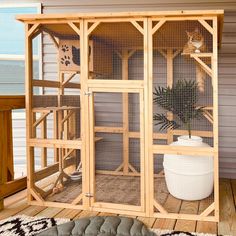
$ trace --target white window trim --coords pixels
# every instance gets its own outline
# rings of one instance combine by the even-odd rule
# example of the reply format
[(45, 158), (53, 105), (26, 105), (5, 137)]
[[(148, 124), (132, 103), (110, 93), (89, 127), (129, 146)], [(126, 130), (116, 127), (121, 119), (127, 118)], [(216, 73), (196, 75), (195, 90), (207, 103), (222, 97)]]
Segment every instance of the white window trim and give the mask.
[(27, 7), (34, 7), (38, 8), (38, 13), (41, 13), (41, 3), (1, 3), (0, 8), (13, 7), (22, 7), (20, 8)]
[[(0, 61), (3, 60), (7, 60), (12, 61), (10, 60), (16, 61), (20, 61), (25, 60), (25, 55), (21, 55), (5, 54), (0, 54)], [(40, 56), (38, 55), (33, 55), (33, 60), (39, 60)]]

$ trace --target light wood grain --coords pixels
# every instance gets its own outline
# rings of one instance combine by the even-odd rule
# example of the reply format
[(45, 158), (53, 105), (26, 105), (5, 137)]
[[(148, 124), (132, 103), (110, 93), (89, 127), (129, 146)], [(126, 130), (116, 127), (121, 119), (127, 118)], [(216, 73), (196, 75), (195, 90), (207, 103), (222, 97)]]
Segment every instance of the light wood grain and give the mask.
[[(217, 223), (215, 222), (208, 222), (198, 221), (197, 224), (196, 228), (196, 232), (205, 233), (217, 234)], [(201, 213), (209, 206), (209, 199), (207, 198), (208, 199), (204, 199), (200, 201), (198, 213), (200, 214)]]
[[(5, 199), (5, 209), (0, 212), (0, 218), (1, 220), (14, 215), (19, 214), (25, 214), (30, 216), (55, 217), (62, 216), (65, 218), (71, 218), (75, 219), (92, 216), (98, 215), (109, 215), (115, 213), (103, 213), (87, 211), (83, 211), (72, 209), (70, 210), (62, 208), (48, 208), (41, 206), (28, 206), (26, 200), (26, 192), (25, 190)], [(196, 230), (197, 232), (208, 233), (217, 234), (215, 233), (230, 235), (235, 235), (235, 213), (233, 193), (233, 185), (229, 184), (235, 180), (222, 179), (220, 182), (220, 210), (221, 214), (219, 226), (219, 231), (218, 228), (217, 223), (211, 222), (203, 222), (201, 221), (197, 222)], [(166, 229), (173, 230), (176, 220), (172, 219), (159, 219), (143, 217), (139, 217), (140, 221), (141, 220), (149, 226), (153, 225), (152, 226), (153, 228)], [(191, 204), (190, 206), (185, 204), (181, 205), (181, 201), (172, 197), (170, 194), (164, 206), (168, 205), (169, 207), (166, 209), (170, 212), (179, 212), (180, 206), (183, 212), (195, 212), (195, 206)], [(207, 199), (200, 201), (199, 207), (199, 213), (203, 211), (209, 204)], [(136, 216), (125, 215), (120, 216), (127, 216), (131, 217), (136, 218)], [(184, 226), (178, 229), (183, 230), (187, 228)], [(186, 206), (187, 210), (183, 208)], [(189, 228), (189, 223), (187, 227)]]
[(60, 208), (52, 207), (47, 207), (49, 208), (46, 208), (42, 211), (37, 214), (36, 216), (41, 217), (47, 217), (51, 218), (56, 216), (58, 214), (64, 209)]
[[(194, 232), (196, 227), (196, 221), (190, 220), (177, 220), (175, 227), (175, 230), (179, 231), (180, 230), (181, 230), (189, 232)], [(180, 213), (191, 214), (196, 214), (198, 213), (198, 209), (199, 203), (198, 201), (183, 201), (181, 206)]]
[(82, 212), (80, 211), (82, 210), (72, 209), (64, 209), (56, 215), (55, 214), (55, 218), (66, 218), (73, 219), (75, 216)]
[(236, 231), (236, 226), (235, 228), (236, 223), (235, 216), (236, 215), (234, 202), (230, 181), (226, 179), (220, 182), (220, 221), (218, 227), (218, 233), (224, 235), (234, 235), (234, 234)]
[(82, 211), (82, 212), (78, 214), (73, 218), (76, 219), (87, 217), (95, 216), (99, 214), (99, 212), (89, 211)]
[[(168, 212), (174, 213), (178, 213), (180, 209), (181, 205), (181, 200), (177, 199), (170, 195), (169, 194), (163, 206)], [(176, 220), (174, 219), (156, 219), (155, 223), (153, 227), (153, 228), (170, 229), (174, 229), (176, 222)]]
[(154, 223), (156, 219), (152, 217), (137, 217), (137, 219), (144, 223), (147, 227), (152, 228)]
[(46, 209), (46, 207), (42, 206), (28, 206), (28, 207), (18, 213), (19, 215), (23, 215), (32, 216), (32, 217), (38, 214), (42, 211)]

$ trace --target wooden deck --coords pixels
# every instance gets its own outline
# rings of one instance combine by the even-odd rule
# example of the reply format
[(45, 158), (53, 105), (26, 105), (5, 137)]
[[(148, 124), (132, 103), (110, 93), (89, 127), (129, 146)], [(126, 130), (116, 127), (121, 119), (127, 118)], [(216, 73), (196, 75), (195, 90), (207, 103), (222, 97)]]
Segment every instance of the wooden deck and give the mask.
[[(148, 227), (164, 229), (170, 229), (194, 232), (194, 231), (199, 232), (216, 234), (229, 235), (236, 235), (236, 212), (235, 208), (236, 202), (236, 180), (222, 179), (220, 181), (220, 222), (219, 224), (211, 222), (199, 222), (187, 220), (156, 219), (155, 218), (139, 217), (137, 218), (144, 222)], [(70, 209), (57, 208), (37, 206), (31, 206), (27, 205), (26, 190), (24, 190), (10, 197), (6, 198), (4, 202), (5, 208), (4, 210), (0, 211), (0, 220), (18, 214), (25, 214), (31, 216), (40, 216), (49, 217), (66, 218), (75, 219), (88, 216), (101, 215), (112, 215), (104, 213), (83, 211)], [(191, 204), (186, 204), (186, 206), (181, 206), (181, 211), (187, 213), (191, 213), (193, 210)]]

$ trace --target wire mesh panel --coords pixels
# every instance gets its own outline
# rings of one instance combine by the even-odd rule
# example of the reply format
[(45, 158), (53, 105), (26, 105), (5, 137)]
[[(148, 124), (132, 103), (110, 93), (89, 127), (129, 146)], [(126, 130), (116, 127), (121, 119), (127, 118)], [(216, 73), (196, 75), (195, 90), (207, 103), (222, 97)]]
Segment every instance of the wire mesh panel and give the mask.
[(142, 149), (143, 151), (142, 122), (141, 113), (142, 105), (140, 105), (140, 94), (132, 92), (97, 92), (93, 92), (93, 104), (94, 110), (93, 114), (95, 127), (94, 128), (95, 133), (94, 154), (94, 173), (93, 177), (94, 187), (94, 202), (121, 204), (137, 206), (141, 206), (143, 194), (143, 165), (142, 167), (143, 158)]
[(95, 102), (96, 102), (95, 107), (95, 128), (96, 126), (115, 127), (121, 127), (123, 126), (122, 105), (122, 94), (120, 93), (96, 93)]
[[(58, 105), (58, 96), (54, 95), (34, 95), (33, 100), (33, 114), (34, 122), (33, 126), (34, 132), (33, 142), (36, 147), (34, 151), (35, 171), (34, 169), (35, 181), (35, 189), (45, 201), (80, 204), (82, 204), (81, 200), (82, 196), (82, 183), (81, 156), (78, 145), (73, 145), (67, 141), (78, 141), (80, 138), (80, 111), (79, 107), (80, 101), (80, 96), (76, 95), (59, 95), (61, 105)], [(64, 148), (61, 148), (60, 143), (64, 143)], [(48, 167), (48, 171), (42, 170)]]
[[(210, 138), (213, 137), (212, 129), (213, 119), (213, 97), (211, 60), (212, 58), (212, 34), (198, 21), (191, 20), (187, 21), (166, 21), (153, 35), (153, 120), (154, 144), (169, 144), (175, 140), (178, 135), (194, 135), (203, 137), (205, 142), (212, 146), (213, 142)], [(212, 21), (205, 21), (208, 26), (212, 25)], [(159, 22), (152, 22), (154, 27)]]
[[(91, 79), (122, 80), (143, 80), (144, 76), (143, 65), (144, 52), (143, 51), (143, 34), (137, 28), (143, 28), (143, 23), (141, 20), (140, 22), (136, 22), (136, 26), (129, 22), (100, 22), (95, 28), (89, 36), (88, 46), (89, 62), (89, 71)], [(93, 27), (95, 23), (89, 23), (88, 28)]]
[(212, 67), (213, 47), (212, 38), (212, 21), (193, 20), (173, 21), (167, 21), (162, 24), (158, 21), (152, 21), (153, 35), (152, 41), (153, 43), (153, 63), (152, 67), (153, 75), (153, 105), (153, 131), (154, 165), (153, 163), (154, 177), (153, 181), (154, 187), (154, 205), (153, 207), (154, 213), (169, 214), (189, 214), (196, 215), (201, 213), (206, 210), (203, 214), (207, 215), (212, 212), (212, 204), (214, 201), (213, 191), (214, 183), (214, 154), (211, 148), (213, 144), (213, 87), (212, 78), (213, 74)]
[[(60, 98), (61, 102), (61, 106), (58, 106), (58, 96), (54, 95), (35, 95), (33, 100), (33, 104), (34, 122), (35, 120), (34, 127), (36, 132), (35, 134), (35, 138), (54, 139), (59, 139), (72, 140), (80, 138), (80, 96), (76, 95), (61, 95)], [(44, 124), (45, 128), (44, 135), (42, 130)]]
[(82, 172), (81, 155), (80, 151), (81, 147), (81, 143), (80, 94), (80, 83), (81, 85), (80, 74), (81, 70), (80, 66), (80, 36), (75, 33), (74, 28), (80, 28), (80, 23), (70, 24), (65, 23), (59, 26), (50, 24), (44, 24), (43, 29), (44, 50), (43, 79), (32, 78), (32, 101), (31, 99), (32, 133), (30, 143), (34, 148), (32, 161), (35, 161), (35, 167), (32, 171), (34, 178), (35, 186), (32, 187), (33, 197), (37, 200), (75, 204), (82, 205)]
[(80, 162), (80, 151), (76, 150), (72, 152), (70, 149), (57, 149), (59, 155), (63, 155), (62, 165), (59, 163), (55, 164), (56, 161), (52, 161), (51, 159), (43, 161), (44, 152), (49, 156), (53, 156), (55, 150), (52, 148), (34, 148), (34, 164), (32, 169), (34, 176), (34, 186), (33, 191), (37, 192), (41, 198), (45, 201), (63, 203), (78, 204), (82, 204), (82, 177), (74, 174), (77, 166), (81, 167)]

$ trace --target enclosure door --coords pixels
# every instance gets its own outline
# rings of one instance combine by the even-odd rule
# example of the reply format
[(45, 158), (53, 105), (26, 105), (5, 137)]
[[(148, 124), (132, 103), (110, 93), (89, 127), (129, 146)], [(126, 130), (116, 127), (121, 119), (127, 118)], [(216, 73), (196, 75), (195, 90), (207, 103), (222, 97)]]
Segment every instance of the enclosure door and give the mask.
[(90, 176), (90, 192), (86, 194), (90, 199), (90, 204), (91, 210), (104, 211), (110, 211), (119, 213), (136, 214), (136, 212), (144, 212), (144, 120), (143, 89), (95, 88), (89, 88), (89, 115), (90, 119), (89, 123), (90, 129), (89, 140), (90, 138), (90, 164), (89, 168)]

